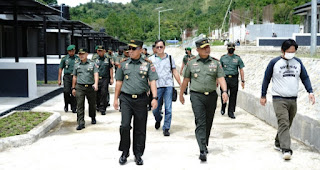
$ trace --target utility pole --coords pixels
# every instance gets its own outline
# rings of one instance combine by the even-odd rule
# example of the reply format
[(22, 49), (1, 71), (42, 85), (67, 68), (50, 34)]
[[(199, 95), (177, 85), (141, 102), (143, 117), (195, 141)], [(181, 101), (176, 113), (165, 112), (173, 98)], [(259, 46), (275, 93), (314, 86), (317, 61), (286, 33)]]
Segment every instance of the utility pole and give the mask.
[[(160, 36), (160, 13), (163, 12), (169, 11), (174, 9), (165, 9), (167, 10), (162, 10), (160, 11), (159, 9), (158, 14), (158, 20), (159, 26), (158, 25), (159, 28), (159, 32), (158, 37), (159, 41), (161, 37)], [(157, 8), (155, 9), (158, 9), (163, 8), (161, 7)]]
[(318, 33), (317, 28), (317, 0), (312, 0), (312, 4), (311, 17), (311, 46), (310, 48), (311, 56), (314, 56), (316, 54), (317, 38), (317, 31)]

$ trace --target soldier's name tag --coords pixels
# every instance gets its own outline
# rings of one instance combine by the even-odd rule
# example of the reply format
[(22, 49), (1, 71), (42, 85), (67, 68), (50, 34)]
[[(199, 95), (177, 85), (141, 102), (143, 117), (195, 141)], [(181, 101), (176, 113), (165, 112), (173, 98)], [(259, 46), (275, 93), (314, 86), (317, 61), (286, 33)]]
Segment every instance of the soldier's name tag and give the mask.
[(88, 71), (92, 71), (93, 70), (93, 66), (89, 66), (88, 69)]
[(212, 62), (209, 66), (209, 68), (217, 68), (217, 65), (213, 63)]
[(238, 62), (238, 59), (233, 59), (233, 62), (236, 63)]
[(148, 71), (148, 67), (146, 66), (142, 66), (144, 65), (140, 66), (140, 71)]

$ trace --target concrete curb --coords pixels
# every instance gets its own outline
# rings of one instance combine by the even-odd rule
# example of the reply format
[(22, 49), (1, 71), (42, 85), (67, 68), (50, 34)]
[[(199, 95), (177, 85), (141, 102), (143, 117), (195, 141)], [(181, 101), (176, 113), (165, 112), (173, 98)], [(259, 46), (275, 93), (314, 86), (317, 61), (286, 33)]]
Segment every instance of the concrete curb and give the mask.
[[(26, 134), (22, 135), (14, 136), (1, 139), (0, 140), (0, 152), (12, 147), (17, 147), (27, 145), (29, 145), (35, 142), (40, 138), (42, 137), (49, 131), (53, 128), (58, 125), (58, 124), (61, 120), (61, 116), (60, 113), (56, 112), (52, 112), (50, 113), (54, 113), (44, 121), (37, 126)], [(9, 115), (13, 113), (13, 112), (9, 114), (7, 115)]]
[[(301, 114), (297, 112), (290, 131), (292, 137), (317, 150), (320, 151), (320, 121)], [(273, 108), (272, 101), (268, 101), (265, 107), (260, 106), (260, 98), (240, 90), (238, 91), (237, 106), (239, 107), (274, 127), (277, 128), (277, 120)]]

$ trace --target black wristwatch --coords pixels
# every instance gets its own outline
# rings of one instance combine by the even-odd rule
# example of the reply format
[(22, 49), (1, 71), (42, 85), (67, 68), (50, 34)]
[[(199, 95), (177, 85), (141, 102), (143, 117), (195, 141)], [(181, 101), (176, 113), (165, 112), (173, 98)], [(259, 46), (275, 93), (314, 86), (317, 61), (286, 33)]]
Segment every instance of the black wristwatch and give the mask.
[(72, 90), (76, 90), (76, 88), (72, 88)]
[(158, 100), (158, 97), (153, 97), (152, 99)]
[(245, 80), (242, 80), (242, 83), (245, 83)]

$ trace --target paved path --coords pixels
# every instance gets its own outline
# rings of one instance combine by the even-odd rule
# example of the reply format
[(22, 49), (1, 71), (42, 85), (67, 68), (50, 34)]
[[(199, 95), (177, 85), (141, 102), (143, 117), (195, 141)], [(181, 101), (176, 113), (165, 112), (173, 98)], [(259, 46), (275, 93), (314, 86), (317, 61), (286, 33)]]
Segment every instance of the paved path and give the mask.
[(210, 139), (208, 161), (200, 164), (198, 146), (194, 134), (194, 118), (188, 96), (186, 98), (186, 104), (182, 106), (179, 102), (173, 103), (173, 117), (171, 133), (171, 137), (164, 137), (161, 130), (154, 130), (154, 119), (151, 111), (149, 113), (146, 148), (144, 156), (144, 166), (138, 167), (134, 162), (134, 158), (131, 150), (131, 154), (126, 165), (120, 166), (117, 160), (121, 154), (118, 150), (119, 138), (120, 113), (111, 108), (107, 111), (107, 115), (103, 116), (98, 113), (96, 125), (91, 125), (88, 116), (86, 115), (87, 124), (85, 129), (81, 131), (76, 131), (76, 115), (69, 112), (64, 114), (63, 109), (63, 96), (60, 95), (34, 109), (35, 110), (50, 110), (62, 113), (62, 123), (54, 129), (45, 137), (39, 140), (32, 145), (9, 149), (0, 153), (0, 170), (18, 170), (23, 169), (34, 170), (89, 169), (169, 169), (260, 169), (320, 169), (320, 154), (299, 142), (293, 140), (292, 148), (294, 153), (291, 161), (285, 161), (281, 158), (282, 154), (273, 149), (273, 141), (276, 130), (248, 113), (238, 108), (236, 113), (237, 119), (233, 120), (219, 114), (220, 106), (219, 104), (213, 126), (212, 134)]

